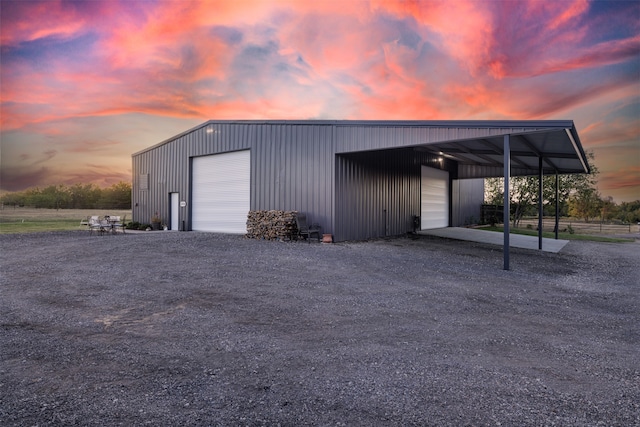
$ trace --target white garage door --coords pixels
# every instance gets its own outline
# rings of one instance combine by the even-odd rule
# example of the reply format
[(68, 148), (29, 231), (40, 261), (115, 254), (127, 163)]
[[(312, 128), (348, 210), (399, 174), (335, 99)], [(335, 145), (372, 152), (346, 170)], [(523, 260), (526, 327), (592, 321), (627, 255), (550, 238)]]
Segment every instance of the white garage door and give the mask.
[(241, 234), (246, 233), (246, 227), (247, 215), (250, 209), (250, 151), (247, 150), (193, 158), (192, 166), (192, 230)]
[(421, 185), (421, 229), (428, 229), (448, 227), (449, 223), (449, 176), (448, 172), (433, 168), (422, 166)]

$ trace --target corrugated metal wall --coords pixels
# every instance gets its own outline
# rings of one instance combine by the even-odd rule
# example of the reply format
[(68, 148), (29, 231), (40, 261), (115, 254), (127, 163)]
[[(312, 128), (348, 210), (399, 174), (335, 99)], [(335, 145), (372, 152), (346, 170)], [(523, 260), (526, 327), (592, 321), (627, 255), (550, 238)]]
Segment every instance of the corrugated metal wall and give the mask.
[[(458, 169), (459, 177), (469, 179), (475, 178), (502, 177), (504, 176), (504, 168), (501, 166), (489, 166), (473, 165), (461, 164)], [(510, 170), (510, 176), (522, 176), (531, 175), (531, 171), (526, 169), (520, 168), (512, 164)]]
[[(132, 207), (133, 220), (143, 223), (148, 223), (156, 211), (167, 225), (170, 218), (169, 206), (170, 202), (169, 193), (175, 192), (179, 193), (180, 200), (188, 201), (189, 171), (189, 157), (185, 150), (185, 144), (181, 144), (180, 139), (165, 144), (143, 154), (133, 157), (133, 175), (134, 179)], [(148, 190), (140, 189), (140, 182), (144, 179), (148, 179)], [(185, 219), (185, 209), (181, 209), (180, 213), (179, 224)]]
[[(380, 123), (375, 125), (357, 124), (345, 125), (341, 122), (245, 122), (211, 121), (148, 149), (133, 155), (133, 220), (147, 223), (156, 211), (168, 224), (170, 216), (170, 193), (177, 192), (188, 205), (180, 210), (180, 228), (190, 229), (190, 164), (193, 157), (247, 149), (251, 149), (251, 209), (280, 209), (307, 212), (310, 222), (320, 224), (324, 232), (333, 234), (336, 241), (358, 239), (402, 234), (412, 229), (412, 216), (420, 214), (420, 165), (440, 166), (437, 156), (413, 146), (438, 141), (504, 133), (505, 128), (453, 128), (408, 126)], [(455, 225), (462, 224), (461, 218), (469, 217), (476, 199), (466, 191), (476, 192), (476, 184), (452, 184), (451, 222)], [(444, 160), (442, 167), (449, 171), (451, 180), (458, 178), (459, 169), (456, 163)], [(141, 185), (148, 175), (148, 190)]]
[(461, 180), (453, 180), (452, 184), (451, 201), (452, 210), (451, 221), (451, 226), (455, 227), (473, 224), (477, 224), (480, 219), (481, 211), (481, 207), (484, 201), (484, 179), (463, 179)]
[(374, 126), (343, 124), (336, 125), (336, 142), (337, 152), (341, 153), (412, 146), (454, 140), (460, 140), (494, 136), (509, 133), (518, 133), (526, 130), (523, 128), (459, 127), (455, 126), (449, 127), (423, 125), (419, 122), (412, 126), (408, 125), (399, 126), (392, 123), (386, 125), (382, 122)]
[(336, 215), (335, 240), (355, 240), (396, 235), (400, 235), (412, 230), (413, 215), (420, 215), (421, 164), (448, 170), (453, 175), (456, 165), (451, 162), (440, 162), (437, 156), (411, 149), (397, 149), (395, 150), (373, 151), (340, 155), (336, 157)]
[[(190, 229), (190, 159), (194, 157), (247, 149), (251, 149), (251, 209), (275, 209), (296, 210), (308, 213), (310, 221), (321, 224), (325, 230), (332, 230), (334, 169), (332, 136), (333, 128), (328, 126), (273, 124), (221, 123), (207, 123), (170, 141), (139, 153), (133, 156), (134, 189), (133, 194), (133, 220), (147, 224), (154, 213), (158, 212), (165, 222), (169, 221), (170, 199), (169, 192), (179, 192), (181, 201), (187, 201), (187, 207), (180, 210), (180, 224), (184, 221), (186, 229)], [(149, 175), (149, 186), (147, 190), (141, 189), (141, 175)]]
[(257, 129), (258, 135), (252, 150), (252, 173), (252, 209), (266, 209), (295, 210), (307, 213), (308, 222), (320, 224), (325, 231), (331, 233), (333, 229), (333, 201), (334, 173), (332, 127), (328, 126), (290, 125), (277, 124), (269, 126), (262, 126)]

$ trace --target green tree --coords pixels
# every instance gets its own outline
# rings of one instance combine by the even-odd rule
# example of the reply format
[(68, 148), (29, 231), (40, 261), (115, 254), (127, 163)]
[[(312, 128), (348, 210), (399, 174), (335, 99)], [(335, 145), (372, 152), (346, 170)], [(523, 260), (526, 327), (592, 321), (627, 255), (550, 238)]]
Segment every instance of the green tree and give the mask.
[(25, 193), (25, 197), (26, 205), (31, 206), (42, 208), (46, 206), (47, 201), (46, 200), (46, 196), (42, 196), (42, 192), (38, 187), (26, 190)]
[(631, 223), (636, 223), (640, 222), (640, 199), (632, 202), (622, 202), (618, 208), (616, 214), (616, 218), (624, 222)]
[(0, 197), (0, 201), (5, 205), (22, 206), (32, 206), (38, 208), (60, 209), (64, 208), (87, 209), (131, 209), (131, 184), (126, 182), (119, 182), (106, 189), (102, 189), (93, 184), (76, 184), (69, 187), (62, 185), (52, 185), (43, 189), (33, 188), (20, 192), (8, 193)]
[(602, 222), (612, 220), (616, 216), (618, 208), (617, 207), (611, 196), (607, 196), (609, 197), (601, 198), (600, 203), (600, 217)]
[(61, 185), (52, 185), (45, 188), (39, 193), (38, 202), (35, 206), (37, 207), (53, 209), (67, 208), (70, 200), (70, 196), (65, 186)]
[(67, 189), (70, 195), (70, 207), (77, 209), (97, 208), (97, 203), (102, 194), (102, 190), (94, 184), (75, 184)]
[[(537, 212), (539, 176), (517, 176), (510, 178), (510, 197), (511, 213), (514, 226), (517, 226), (521, 218), (525, 215), (533, 215)], [(586, 152), (587, 160), (591, 170), (591, 174), (567, 174), (558, 176), (558, 203), (560, 212), (566, 215), (569, 210), (569, 198), (581, 191), (594, 190), (597, 182), (598, 169), (594, 164), (594, 152)], [(503, 198), (504, 178), (487, 178), (485, 182), (485, 203), (503, 205)], [(545, 175), (543, 179), (543, 208), (546, 212), (555, 214), (555, 175)]]
[(504, 185), (504, 178), (485, 178), (484, 193), (484, 204), (494, 205), (498, 206), (503, 205), (504, 199), (504, 191), (503, 193)]
[(24, 206), (27, 204), (26, 195), (22, 192), (14, 192), (8, 193), (3, 195), (0, 199), (0, 202), (4, 205), (17, 207), (15, 206)]
[(119, 183), (115, 184), (108, 188), (102, 190), (102, 192), (99, 202), (102, 208), (121, 209), (131, 209), (131, 200), (132, 188), (130, 183), (120, 181)]
[(601, 210), (601, 199), (596, 189), (581, 189), (570, 196), (569, 203), (569, 215), (577, 218), (581, 218), (588, 222), (599, 214)]

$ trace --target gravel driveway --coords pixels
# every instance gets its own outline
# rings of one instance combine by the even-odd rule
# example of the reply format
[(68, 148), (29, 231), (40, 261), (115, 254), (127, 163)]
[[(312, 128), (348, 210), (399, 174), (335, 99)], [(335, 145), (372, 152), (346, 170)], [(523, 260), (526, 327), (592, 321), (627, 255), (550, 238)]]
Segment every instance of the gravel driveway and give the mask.
[(256, 241), (234, 236), (189, 232), (153, 232), (112, 236), (91, 236), (81, 231), (0, 236), (0, 426), (71, 425), (94, 426), (124, 425), (271, 426), (338, 425), (361, 426), (485, 426), (640, 426), (640, 243), (614, 244), (571, 241), (559, 254), (511, 249), (511, 271), (502, 271), (502, 248), (430, 237), (388, 239), (365, 242), (333, 244)]

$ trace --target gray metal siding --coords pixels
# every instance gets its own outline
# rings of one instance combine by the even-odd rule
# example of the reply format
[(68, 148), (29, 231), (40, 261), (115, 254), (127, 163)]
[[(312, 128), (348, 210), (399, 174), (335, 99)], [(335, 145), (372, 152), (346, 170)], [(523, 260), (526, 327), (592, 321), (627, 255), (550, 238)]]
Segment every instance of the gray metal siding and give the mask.
[(337, 153), (355, 152), (400, 147), (409, 147), (452, 140), (469, 139), (502, 135), (506, 133), (521, 133), (528, 130), (523, 128), (488, 128), (470, 127), (466, 128), (454, 127), (429, 127), (406, 126), (388, 127), (383, 125), (367, 126), (339, 125), (336, 129), (336, 149)]
[[(188, 173), (189, 169), (188, 158), (182, 151), (178, 141), (173, 141), (143, 155), (133, 157), (134, 182), (133, 203), (132, 211), (134, 220), (143, 223), (149, 223), (152, 215), (157, 212), (166, 224), (169, 220), (169, 193), (178, 191), (181, 200), (185, 200), (188, 195)], [(148, 174), (149, 184), (149, 190), (140, 190), (134, 179), (140, 179), (139, 174)], [(180, 217), (180, 222), (186, 218)]]
[[(415, 152), (410, 149), (403, 149), (336, 155), (336, 207), (335, 211), (336, 221), (334, 241), (355, 240), (396, 235), (400, 235), (412, 230), (412, 220), (414, 215), (420, 215), (420, 205), (421, 165), (441, 166), (437, 157), (425, 152)], [(441, 168), (450, 171), (455, 168), (455, 164), (444, 161)]]
[[(485, 166), (461, 164), (458, 168), (458, 176), (464, 179), (498, 177), (504, 177), (504, 166)], [(510, 170), (510, 176), (521, 176), (532, 175), (531, 170), (517, 167), (512, 163)]]
[[(468, 122), (359, 122), (311, 121), (210, 121), (132, 156), (134, 182), (133, 201), (133, 220), (146, 223), (156, 211), (168, 223), (170, 215), (170, 192), (178, 192), (181, 200), (187, 201), (187, 207), (180, 209), (180, 221), (185, 223), (186, 229), (191, 229), (190, 218), (190, 162), (193, 157), (249, 149), (251, 153), (251, 209), (275, 209), (296, 210), (307, 213), (311, 222), (320, 224), (324, 232), (333, 234), (336, 241), (361, 239), (402, 234), (412, 229), (412, 216), (420, 213), (420, 165), (439, 166), (437, 155), (429, 152), (428, 143), (532, 131), (532, 127), (521, 123), (497, 122), (484, 126)], [(451, 185), (451, 224), (458, 225), (475, 211), (477, 184), (462, 182)], [(460, 178), (474, 178), (502, 174), (502, 168), (464, 165), (445, 160), (442, 167), (450, 172), (451, 183)], [(149, 189), (140, 189), (140, 175), (149, 175)], [(566, 122), (558, 122), (558, 127), (568, 126)], [(541, 127), (549, 127), (549, 122), (541, 122)], [(518, 168), (511, 168), (514, 175), (519, 173)]]
[[(133, 204), (133, 220), (147, 224), (154, 213), (158, 212), (165, 222), (169, 222), (170, 210), (170, 192), (180, 192), (180, 200), (188, 201), (187, 208), (180, 210), (180, 221), (185, 221), (186, 228), (190, 230), (190, 159), (194, 157), (247, 149), (251, 149), (251, 209), (277, 209), (296, 210), (308, 213), (310, 221), (320, 224), (327, 233), (333, 233), (333, 198), (332, 191), (334, 179), (333, 130), (331, 126), (291, 125), (284, 123), (258, 125), (246, 123), (208, 123), (154, 148), (135, 154), (132, 159), (134, 181)], [(149, 174), (149, 190), (141, 190), (139, 184), (140, 174)]]
[(479, 222), (484, 196), (484, 179), (465, 179), (461, 180), (452, 180), (452, 191), (451, 204), (452, 208), (451, 223), (453, 227), (468, 225)]
[(284, 125), (278, 124), (271, 126), (260, 126), (258, 139), (252, 150), (252, 169), (254, 173), (252, 177), (252, 209), (271, 209), (294, 210), (307, 213), (309, 222), (320, 224), (325, 232), (332, 233), (333, 201), (332, 191), (334, 178), (332, 134), (331, 126), (316, 126)]

